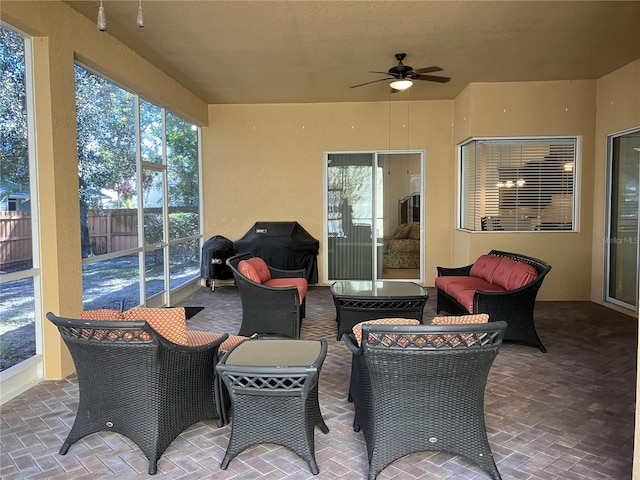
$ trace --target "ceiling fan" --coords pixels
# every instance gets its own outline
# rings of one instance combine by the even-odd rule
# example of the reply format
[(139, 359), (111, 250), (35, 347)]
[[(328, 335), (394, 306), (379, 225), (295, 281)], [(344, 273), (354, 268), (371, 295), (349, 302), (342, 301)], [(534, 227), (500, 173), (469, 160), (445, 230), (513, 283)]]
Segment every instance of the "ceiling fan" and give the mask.
[(354, 88), (383, 81), (391, 81), (389, 85), (392, 89), (391, 93), (407, 89), (412, 86), (413, 80), (432, 81), (430, 82), (446, 83), (450, 81), (450, 77), (427, 75), (430, 73), (442, 71), (442, 68), (435, 66), (427, 67), (416, 69), (408, 65), (402, 64), (407, 53), (396, 53), (395, 57), (398, 61), (398, 65), (391, 68), (386, 72), (373, 71), (368, 73), (374, 73), (387, 75), (387, 77), (356, 85), (349, 87)]

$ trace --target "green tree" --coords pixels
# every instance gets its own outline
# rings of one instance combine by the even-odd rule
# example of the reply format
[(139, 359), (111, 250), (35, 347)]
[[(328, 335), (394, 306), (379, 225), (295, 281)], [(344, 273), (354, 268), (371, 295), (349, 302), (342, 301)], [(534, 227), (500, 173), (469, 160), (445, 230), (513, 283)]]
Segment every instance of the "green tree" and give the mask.
[(199, 181), (197, 131), (186, 121), (167, 112), (166, 119), (166, 132), (169, 184), (169, 205), (174, 206), (198, 206)]
[(136, 162), (135, 99), (134, 95), (79, 66), (75, 66), (76, 88), (77, 142), (79, 173), (79, 191), (81, 215), (82, 254), (84, 258), (91, 254), (88, 227), (88, 210), (101, 210), (104, 196), (103, 189), (115, 191), (125, 202), (136, 195)]
[(25, 76), (24, 41), (20, 35), (4, 27), (0, 27), (0, 181), (6, 193), (17, 193), (22, 191), (29, 192), (29, 173)]

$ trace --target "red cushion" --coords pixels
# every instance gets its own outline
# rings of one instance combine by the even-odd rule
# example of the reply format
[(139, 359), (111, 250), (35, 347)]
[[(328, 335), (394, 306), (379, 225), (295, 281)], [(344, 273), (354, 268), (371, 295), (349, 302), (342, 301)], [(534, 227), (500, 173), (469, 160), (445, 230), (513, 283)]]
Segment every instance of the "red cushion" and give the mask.
[(265, 283), (271, 279), (271, 273), (266, 263), (262, 258), (258, 257), (253, 257), (245, 260), (252, 265), (260, 279), (260, 283)]
[(517, 266), (519, 262), (518, 262), (506, 257), (502, 257), (500, 261), (496, 268), (495, 268), (491, 283), (498, 285), (504, 288), (504, 289), (508, 289), (509, 279), (513, 271)]
[(491, 255), (487, 254), (481, 256), (476, 260), (472, 266), (470, 271), (470, 275), (486, 280), (488, 282), (492, 282), (492, 278), (497, 267), (500, 262), (501, 258), (495, 255)]
[(490, 291), (503, 292), (504, 288), (475, 277), (461, 276), (445, 276), (443, 277), (437, 277), (435, 283), (436, 287), (443, 291), (456, 300), (470, 312), (473, 312), (473, 301), (474, 293), (479, 290), (484, 291)]
[(503, 288), (490, 283), (480, 278), (468, 276), (444, 276), (442, 277), (437, 277), (435, 281), (435, 286), (449, 295), (455, 298), (456, 292), (462, 289), (468, 289), (490, 291), (503, 291)]
[(506, 280), (506, 290), (514, 290), (524, 286), (537, 278), (538, 274), (537, 270), (532, 266), (523, 262), (517, 262), (517, 265), (512, 270)]
[(262, 283), (259, 275), (254, 266), (247, 260), (241, 260), (238, 265), (238, 270), (242, 275), (246, 277), (250, 280), (257, 283)]
[(271, 279), (264, 284), (271, 287), (280, 287), (297, 286), (301, 304), (305, 297), (308, 289), (308, 283), (306, 279), (302, 278), (278, 278), (274, 279)]

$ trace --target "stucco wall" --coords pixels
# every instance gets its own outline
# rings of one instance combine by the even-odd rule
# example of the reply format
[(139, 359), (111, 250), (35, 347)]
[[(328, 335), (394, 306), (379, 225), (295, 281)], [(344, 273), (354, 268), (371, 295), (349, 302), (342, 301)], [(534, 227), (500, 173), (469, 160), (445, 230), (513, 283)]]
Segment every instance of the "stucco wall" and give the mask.
[[(40, 219), (42, 299), (42, 319), (47, 311), (70, 316), (78, 315), (82, 307), (82, 284), (78, 190), (74, 72), (74, 62), (76, 58), (126, 88), (144, 95), (149, 99), (198, 124), (206, 124), (208, 118), (207, 105), (194, 95), (114, 38), (107, 32), (100, 32), (93, 23), (61, 1), (3, 1), (0, 10), (0, 18), (9, 25), (33, 37), (34, 69), (33, 91), (36, 114), (36, 140)], [(43, 320), (45, 378), (61, 378), (73, 372), (73, 365), (57, 331), (50, 322)]]
[[(439, 200), (450, 195), (452, 151), (451, 145), (452, 101), (401, 102), (305, 104), (253, 105), (209, 105), (210, 125), (203, 130), (203, 173), (205, 216), (205, 236), (223, 235), (233, 240), (239, 238), (257, 221), (298, 221), (317, 239), (323, 239), (323, 152), (342, 151), (422, 149), (426, 150), (424, 183), (425, 201), (425, 220), (426, 284), (433, 285), (437, 264), (448, 258), (451, 231), (450, 212)], [(323, 258), (322, 251), (318, 261), (321, 267)]]
[(605, 226), (607, 158), (607, 135), (617, 133), (632, 128), (640, 127), (640, 59), (602, 78), (597, 81), (597, 111), (594, 174), (594, 198), (603, 199), (594, 203), (592, 247), (592, 264), (591, 301), (602, 303), (604, 287), (604, 264), (606, 225)]
[[(593, 214), (593, 184), (595, 109), (596, 81), (554, 81), (548, 82), (492, 83), (475, 83), (468, 86), (455, 101), (455, 114), (454, 143), (458, 144), (471, 137), (561, 136), (566, 135), (577, 135), (581, 137), (581, 161), (578, 174), (579, 190), (579, 232), (527, 232), (507, 233), (454, 231), (452, 241), (452, 265), (465, 265), (471, 263), (480, 255), (492, 249), (499, 249), (526, 254), (545, 260), (552, 265), (552, 270), (545, 280), (538, 296), (538, 300), (589, 300), (590, 294), (592, 218)], [(454, 180), (457, 186), (457, 169), (453, 168)], [(456, 190), (450, 196), (455, 203)]]

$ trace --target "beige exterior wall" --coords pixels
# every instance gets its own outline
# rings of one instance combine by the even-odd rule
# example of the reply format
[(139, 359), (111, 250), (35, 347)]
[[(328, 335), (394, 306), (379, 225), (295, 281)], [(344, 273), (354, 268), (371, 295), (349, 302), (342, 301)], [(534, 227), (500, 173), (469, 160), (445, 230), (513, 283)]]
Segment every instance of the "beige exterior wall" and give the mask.
[[(41, 250), (42, 306), (42, 319), (48, 310), (61, 315), (77, 316), (82, 308), (82, 285), (75, 120), (74, 60), (78, 59), (124, 87), (141, 94), (151, 100), (196, 123), (203, 125), (208, 121), (207, 105), (190, 92), (116, 40), (107, 32), (100, 32), (93, 23), (60, 1), (3, 1), (0, 10), (0, 18), (9, 25), (33, 37), (34, 67), (34, 98), (36, 113), (37, 145)], [(73, 364), (56, 330), (50, 322), (43, 320), (45, 379), (61, 379), (74, 371)]]
[[(233, 240), (239, 238), (257, 221), (297, 221), (318, 240), (323, 239), (323, 152), (377, 150), (425, 150), (425, 221), (426, 283), (431, 286), (436, 274), (436, 265), (448, 258), (451, 232), (450, 209), (444, 208), (441, 200), (450, 197), (452, 152), (451, 143), (452, 101), (401, 102), (363, 103), (236, 105), (209, 105), (210, 119), (208, 128), (203, 129), (203, 175), (205, 215), (205, 236), (222, 235)], [(322, 266), (322, 253), (317, 262)]]
[[(607, 135), (616, 133), (640, 126), (640, 59), (602, 78), (597, 81), (597, 113), (596, 125), (594, 198), (603, 200), (594, 202), (594, 224), (592, 240), (592, 263), (591, 300), (598, 303), (603, 303), (604, 281), (604, 239), (606, 235), (606, 201), (607, 149)], [(636, 421), (634, 450), (633, 479), (640, 479), (640, 418), (636, 409)], [(636, 398), (640, 397), (640, 370), (636, 386)]]
[[(552, 269), (542, 286), (538, 296), (538, 300), (590, 300), (592, 218), (593, 204), (593, 184), (595, 109), (596, 81), (553, 81), (549, 82), (537, 82), (470, 84), (455, 100), (455, 116), (454, 143), (458, 144), (471, 137), (563, 136), (576, 135), (581, 137), (581, 163), (579, 173), (579, 232), (528, 232), (506, 233), (453, 231), (452, 265), (460, 266), (470, 264), (480, 255), (492, 249), (498, 249), (522, 253), (545, 260), (552, 265)], [(452, 190), (450, 202), (456, 202), (457, 188)], [(457, 175), (457, 167), (452, 172)]]
[(602, 304), (604, 288), (604, 258), (605, 238), (607, 229), (605, 224), (606, 208), (607, 142), (607, 135), (617, 133), (632, 128), (640, 127), (640, 59), (602, 78), (597, 81), (597, 111), (594, 174), (594, 197), (604, 201), (594, 202), (592, 246), (592, 261), (591, 300)]
[[(0, 19), (34, 37), (35, 91), (42, 248), (43, 310), (71, 316), (81, 310), (82, 298), (77, 189), (73, 63), (75, 58), (124, 86), (198, 124), (203, 125), (204, 237), (220, 234), (235, 240), (258, 220), (297, 220), (318, 240), (323, 236), (323, 185), (322, 154), (328, 151), (391, 150), (417, 149), (427, 152), (424, 178), (426, 285), (433, 285), (436, 265), (464, 265), (492, 248), (523, 252), (549, 261), (554, 266), (539, 295), (540, 300), (601, 300), (605, 135), (640, 124), (638, 92), (640, 60), (597, 81), (569, 81), (470, 85), (453, 101), (262, 105), (208, 105), (177, 83), (61, 1), (2, 1)], [(457, 169), (456, 144), (472, 136), (518, 136), (523, 135), (581, 135), (582, 141), (580, 232), (495, 234), (455, 232)], [(73, 368), (56, 331), (45, 321), (45, 378), (62, 378)]]

